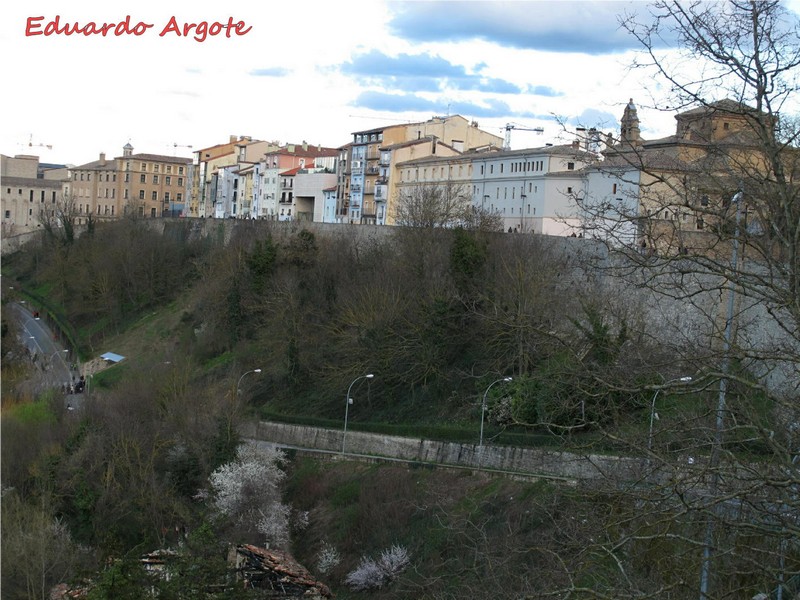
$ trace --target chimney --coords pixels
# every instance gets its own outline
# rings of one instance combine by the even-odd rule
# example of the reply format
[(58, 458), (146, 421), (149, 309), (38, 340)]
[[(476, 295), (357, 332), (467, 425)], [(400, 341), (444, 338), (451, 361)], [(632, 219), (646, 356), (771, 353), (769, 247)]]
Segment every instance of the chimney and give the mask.
[(580, 148), (580, 140), (576, 139), (572, 142), (572, 148), (577, 150), (578, 149)]
[(230, 143), (234, 143), (238, 141), (238, 136), (234, 135), (230, 135), (229, 137), (229, 141)]
[(106, 164), (106, 157), (105, 153), (100, 153), (99, 156), (99, 160), (100, 166), (105, 166)]
[(308, 145), (306, 141), (304, 140), (303, 139), (302, 145), (303, 151), (307, 151), (308, 149)]

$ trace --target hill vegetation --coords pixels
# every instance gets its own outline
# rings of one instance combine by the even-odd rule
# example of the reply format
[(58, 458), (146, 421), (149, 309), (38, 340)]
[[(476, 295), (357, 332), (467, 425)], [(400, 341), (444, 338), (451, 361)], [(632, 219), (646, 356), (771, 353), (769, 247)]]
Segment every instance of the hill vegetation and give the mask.
[[(236, 459), (239, 419), (262, 416), (339, 426), (347, 384), (366, 372), (376, 375), (352, 389), (351, 426), (476, 440), (486, 392), (488, 435), (514, 431), (514, 443), (550, 443), (581, 450), (645, 453), (650, 398), (661, 386), (663, 373), (679, 373), (689, 352), (676, 353), (643, 337), (635, 314), (588, 264), (583, 241), (456, 230), (398, 230), (379, 239), (353, 232), (328, 236), (262, 222), (237, 224), (230, 238), (192, 239), (182, 224), (160, 235), (138, 220), (100, 226), (68, 244), (53, 237), (4, 261), (4, 279), (62, 323), (85, 360), (109, 349), (127, 356), (124, 362), (95, 376), (93, 392), (80, 414), (69, 412), (56, 393), (35, 400), (20, 393), (27, 368), (23, 352), (14, 352), (15, 325), (7, 319), (3, 366), (4, 547), (3, 592), (10, 598), (44, 598), (49, 584), (96, 574), (108, 556), (123, 561), (104, 573), (93, 597), (123, 597), (153, 583), (139, 571), (142, 552), (183, 544), (190, 567), (223, 574), (226, 542), (264, 544), (258, 525), (217, 513), (205, 498), (212, 473)], [(537, 597), (538, 590), (670, 589), (659, 597), (685, 597), (687, 584), (676, 585), (670, 578), (697, 560), (699, 546), (654, 536), (666, 507), (656, 504), (637, 517), (643, 502), (654, 502), (648, 490), (574, 490), (420, 469), (319, 463), (290, 459), (282, 498), (291, 514), (306, 514), (304, 528), (287, 511), (288, 547), (343, 598), (355, 594), (343, 583), (360, 562), (397, 545), (409, 554), (411, 566), (388, 589), (358, 592), (358, 596), (393, 597), (496, 597), (498, 589)], [(666, 388), (659, 409), (674, 425), (671, 443), (657, 437), (655, 465), (709, 449), (713, 396), (698, 390), (683, 403)], [(731, 583), (732, 589), (766, 589), (772, 576), (759, 570)], [(616, 535), (629, 540), (623, 574), (606, 552)], [(770, 412), (749, 410), (742, 395), (739, 431), (754, 431), (753, 415), (768, 423)], [(341, 559), (323, 570), (317, 564), (326, 547)], [(635, 559), (638, 551), (657, 558), (658, 568)], [(211, 584), (174, 578), (187, 590)], [(680, 528), (696, 529), (689, 512)], [(505, 375), (513, 381), (487, 387)]]

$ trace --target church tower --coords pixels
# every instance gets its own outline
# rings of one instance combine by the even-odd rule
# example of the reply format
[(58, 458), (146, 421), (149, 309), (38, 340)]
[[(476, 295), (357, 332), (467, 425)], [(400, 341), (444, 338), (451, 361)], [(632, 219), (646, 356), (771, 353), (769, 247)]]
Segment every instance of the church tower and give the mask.
[(641, 145), (641, 138), (637, 110), (631, 98), (625, 108), (620, 124), (620, 141), (632, 145)]

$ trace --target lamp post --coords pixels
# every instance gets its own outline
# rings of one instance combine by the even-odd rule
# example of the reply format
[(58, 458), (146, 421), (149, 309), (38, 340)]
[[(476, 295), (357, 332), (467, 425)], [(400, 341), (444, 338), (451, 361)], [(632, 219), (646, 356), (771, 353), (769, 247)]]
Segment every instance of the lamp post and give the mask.
[(488, 393), (492, 386), (498, 383), (503, 382), (508, 382), (512, 381), (512, 377), (509, 376), (493, 381), (486, 389), (483, 395), (481, 410), (481, 420), (480, 429), (479, 446), (482, 452), (483, 444), (484, 417), (486, 406), (486, 401)]
[(262, 369), (261, 368), (257, 368), (246, 372), (242, 374), (237, 383), (236, 387), (236, 391), (237, 397), (240, 392), (240, 385), (243, 378), (247, 375), (251, 373), (261, 373)]
[(650, 415), (647, 447), (648, 453), (652, 448), (654, 419), (657, 418), (657, 414), (655, 410), (656, 404), (656, 400), (660, 392), (666, 387), (674, 383), (682, 382), (683, 383), (687, 383), (692, 381), (692, 376), (684, 376), (664, 382), (663, 386), (656, 390), (652, 398)]
[[(717, 469), (720, 458), (726, 406), (727, 376), (730, 364), (730, 353), (732, 345), (736, 287), (735, 282), (732, 275), (728, 280), (729, 290), (721, 369), (722, 374), (719, 385), (719, 392), (715, 423), (715, 431), (709, 465), (712, 475), (709, 494), (712, 498), (716, 496), (719, 479), (719, 474)], [(712, 546), (714, 530), (714, 516), (710, 515), (707, 520), (700, 577), (700, 600), (707, 600), (710, 575), (710, 569)], [(740, 190), (732, 197), (731, 202), (736, 204), (735, 225), (731, 255), (731, 273), (736, 275), (738, 268), (738, 255), (740, 231), (742, 215), (742, 191)]]
[(343, 456), (345, 452), (345, 447), (347, 427), (348, 418), (349, 406), (352, 402), (352, 398), (350, 397), (350, 393), (353, 386), (356, 382), (362, 379), (371, 379), (375, 376), (371, 373), (369, 374), (363, 375), (356, 378), (350, 383), (346, 396), (346, 406), (344, 422), (344, 426), (342, 444), (342, 450), (341, 452)]

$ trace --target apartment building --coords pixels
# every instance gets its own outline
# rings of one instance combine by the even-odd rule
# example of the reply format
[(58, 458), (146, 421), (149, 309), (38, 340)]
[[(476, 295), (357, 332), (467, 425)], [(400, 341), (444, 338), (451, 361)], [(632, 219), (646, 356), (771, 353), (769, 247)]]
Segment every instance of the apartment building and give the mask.
[(133, 146), (129, 143), (123, 147), (123, 155), (109, 160), (103, 152), (97, 160), (74, 167), (71, 171), (71, 200), (74, 205), (78, 224), (85, 224), (90, 220), (99, 221), (115, 219), (125, 214), (146, 218), (182, 216), (185, 212), (191, 189), (192, 171), (192, 160), (188, 158), (133, 152)]
[(218, 180), (221, 171), (237, 164), (237, 169), (249, 165), (254, 165), (259, 162), (265, 153), (278, 146), (277, 142), (254, 140), (249, 136), (230, 136), (228, 142), (201, 149), (194, 152), (194, 173), (192, 185), (193, 192), (187, 215), (193, 217), (214, 217), (219, 208), (217, 203), (220, 195), (232, 195), (232, 190), (225, 190), (220, 193), (220, 187), (226, 185)]
[[(350, 185), (346, 221), (354, 223), (390, 224), (391, 202), (387, 187), (392, 174), (391, 164), (381, 164), (381, 160), (392, 156), (381, 153), (381, 149), (405, 142), (434, 139), (459, 153), (479, 147), (502, 147), (503, 139), (480, 129), (477, 122), (468, 120), (459, 115), (445, 117), (435, 116), (423, 122), (387, 126), (353, 133), (353, 138), (350, 150)], [(376, 197), (376, 185), (381, 190)]]
[(259, 162), (257, 173), (257, 181), (254, 187), (254, 214), (255, 218), (289, 220), (289, 214), (296, 216), (297, 208), (294, 204), (294, 191), (283, 185), (295, 181), (291, 179), (283, 180), (284, 174), (288, 177), (293, 177), (299, 169), (322, 169), (332, 173), (336, 172), (340, 150), (332, 148), (310, 145), (305, 141), (300, 144), (288, 144), (270, 149)]

